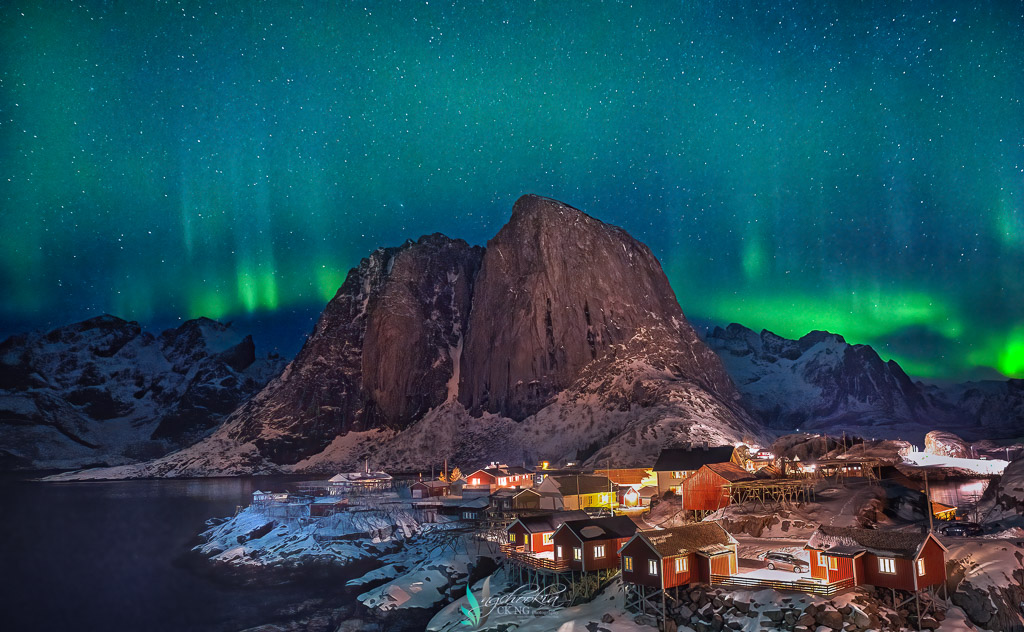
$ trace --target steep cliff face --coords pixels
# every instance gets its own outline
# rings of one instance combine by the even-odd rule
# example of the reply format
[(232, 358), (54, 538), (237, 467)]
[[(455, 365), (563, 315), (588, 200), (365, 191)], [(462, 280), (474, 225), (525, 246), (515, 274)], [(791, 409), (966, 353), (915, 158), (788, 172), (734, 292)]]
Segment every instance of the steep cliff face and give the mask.
[(659, 263), (649, 250), (626, 233), (553, 200), (526, 195), (516, 203), (510, 221), (483, 250), (437, 235), (374, 253), (353, 270), (326, 309), (302, 351), (279, 378), (234, 413), (216, 433), (196, 446), (140, 467), (88, 474), (92, 477), (157, 476), (329, 471), (361, 465), (364, 460), (396, 471), (426, 469), (446, 458), (470, 467), (494, 459), (516, 462), (573, 457), (623, 465), (650, 462), (663, 446), (689, 441), (732, 442), (747, 436), (762, 438), (761, 430), (739, 405), (739, 397), (719, 358), (702, 343), (683, 315)]
[(324, 449), (338, 434), (381, 427), (402, 428), (449, 398), (449, 383), (454, 373), (469, 312), (473, 280), (480, 263), (481, 249), (435, 234), (396, 248), (378, 249), (353, 269), (323, 313), (309, 339), (282, 376), (233, 415), (224, 429), (232, 441), (254, 444), (261, 455), (273, 463), (292, 463)]
[(150, 458), (196, 440), (270, 380), (285, 364), (277, 358), (257, 358), (251, 337), (239, 335), (228, 326), (208, 319), (190, 320), (157, 336), (142, 331), (137, 323), (106, 315), (45, 332), (13, 336), (0, 344), (0, 461), (15, 467), (73, 467), (94, 462), (118, 463)]
[(641, 327), (658, 325), (668, 328), (665, 343), (676, 347), (675, 364), (677, 372), (715, 393), (730, 398), (735, 391), (718, 358), (705, 347), (685, 318), (660, 264), (647, 247), (619, 228), (604, 223), (560, 202), (528, 194), (517, 200), (510, 220), (489, 243), (480, 271), (463, 357), (459, 399), (475, 416), (485, 411), (520, 420), (537, 412), (578, 378), (583, 367), (603, 356), (611, 346), (627, 342)]

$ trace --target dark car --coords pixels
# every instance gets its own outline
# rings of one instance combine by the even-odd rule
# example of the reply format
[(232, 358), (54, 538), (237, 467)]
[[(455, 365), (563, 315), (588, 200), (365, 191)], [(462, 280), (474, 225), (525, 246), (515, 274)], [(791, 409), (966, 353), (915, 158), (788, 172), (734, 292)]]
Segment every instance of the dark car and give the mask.
[(945, 536), (980, 536), (983, 532), (983, 528), (977, 523), (967, 522), (946, 525), (940, 529), (940, 533)]
[(772, 570), (778, 569), (783, 570), (790, 570), (794, 572), (801, 573), (805, 571), (808, 567), (807, 563), (791, 554), (778, 552), (769, 552), (763, 558), (766, 563), (768, 568)]

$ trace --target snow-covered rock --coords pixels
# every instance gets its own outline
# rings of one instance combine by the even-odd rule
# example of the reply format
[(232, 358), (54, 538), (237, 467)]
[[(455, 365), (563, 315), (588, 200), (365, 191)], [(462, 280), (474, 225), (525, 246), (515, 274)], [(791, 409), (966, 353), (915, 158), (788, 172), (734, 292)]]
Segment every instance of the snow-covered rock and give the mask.
[(229, 414), (236, 406), (265, 385), (285, 364), (275, 357), (256, 358), (252, 337), (240, 335), (229, 326), (204, 318), (193, 320), (155, 336), (142, 330), (138, 324), (106, 315), (49, 331), (15, 335), (0, 343), (0, 464), (13, 467), (66, 468), (98, 463), (126, 463), (150, 458), (195, 441)]

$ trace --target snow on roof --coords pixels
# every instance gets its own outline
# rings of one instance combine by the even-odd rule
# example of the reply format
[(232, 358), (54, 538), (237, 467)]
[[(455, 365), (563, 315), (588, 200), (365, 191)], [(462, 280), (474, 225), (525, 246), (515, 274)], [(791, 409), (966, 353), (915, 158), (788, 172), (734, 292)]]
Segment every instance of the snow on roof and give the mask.
[(837, 554), (861, 550), (878, 556), (914, 558), (928, 537), (927, 533), (910, 531), (878, 530), (850, 527), (838, 527), (822, 525), (812, 534), (806, 547), (813, 549), (827, 551), (837, 550)]
[(333, 483), (373, 482), (378, 481), (387, 481), (393, 479), (390, 475), (384, 472), (356, 472), (340, 473), (330, 478), (328, 482)]
[(727, 462), (721, 463), (710, 463), (704, 466), (728, 481), (733, 482), (752, 481), (758, 478), (734, 463)]
[(719, 552), (719, 547), (727, 547), (738, 543), (718, 522), (701, 522), (667, 529), (638, 532), (638, 536), (642, 536), (654, 549), (661, 556), (674, 556), (692, 552), (701, 552), (712, 553)]
[(614, 517), (594, 518), (566, 521), (564, 527), (570, 530), (583, 542), (598, 539), (616, 539), (632, 537), (637, 531), (637, 524), (627, 516), (616, 516)]

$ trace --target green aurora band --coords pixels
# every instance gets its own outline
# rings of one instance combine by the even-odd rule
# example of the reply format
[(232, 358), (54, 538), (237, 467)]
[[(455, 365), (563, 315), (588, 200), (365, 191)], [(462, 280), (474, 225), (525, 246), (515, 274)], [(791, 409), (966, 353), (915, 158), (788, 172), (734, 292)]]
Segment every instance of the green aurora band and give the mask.
[(0, 281), (5, 296), (0, 312), (2, 333), (66, 323), (103, 312), (155, 324), (188, 317), (259, 318), (321, 306), (335, 294), (349, 268), (374, 249), (437, 231), (481, 245), (506, 221), (513, 201), (525, 191), (556, 197), (633, 233), (661, 258), (686, 314), (698, 323), (739, 323), (793, 338), (821, 328), (869, 345), (923, 379), (1024, 376), (1024, 15), (1019, 4), (750, 2), (393, 2), (296, 4), (271, 2), (140, 3), (87, 1), (76, 3), (9, 2), (0, 14)]

